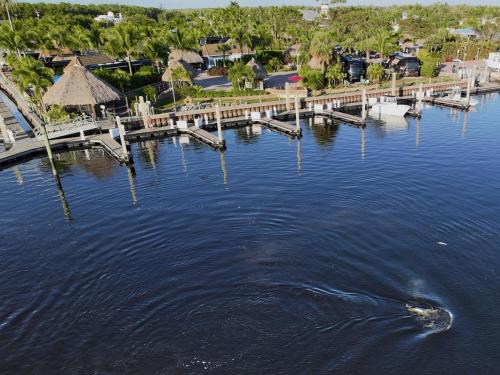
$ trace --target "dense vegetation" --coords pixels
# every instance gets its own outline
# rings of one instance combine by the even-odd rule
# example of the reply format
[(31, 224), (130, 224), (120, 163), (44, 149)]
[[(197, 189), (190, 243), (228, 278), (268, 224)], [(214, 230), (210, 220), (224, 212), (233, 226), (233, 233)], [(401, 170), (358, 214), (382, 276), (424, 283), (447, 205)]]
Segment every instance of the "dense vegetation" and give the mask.
[[(266, 7), (244, 8), (233, 2), (227, 8), (179, 11), (119, 5), (94, 5), (27, 3), (14, 4), (12, 0), (0, 0), (0, 19), (13, 20), (0, 25), (0, 48), (20, 57), (27, 50), (61, 51), (66, 50), (78, 51), (95, 50), (105, 52), (116, 58), (128, 60), (137, 57), (147, 57), (153, 61), (158, 74), (165, 68), (170, 48), (199, 49), (199, 39), (212, 35), (230, 36), (237, 45), (247, 45), (256, 50), (270, 72), (278, 70), (287, 60), (285, 51), (298, 44), (298, 55), (291, 60), (301, 65), (305, 81), (310, 87), (317, 88), (336, 85), (343, 78), (333, 49), (339, 44), (348, 52), (377, 52), (383, 57), (399, 49), (398, 41), (425, 39), (426, 51), (422, 52), (425, 74), (433, 76), (436, 62), (452, 60), (459, 50), (461, 59), (481, 58), (499, 48), (500, 18), (500, 7), (486, 6), (475, 7), (440, 4), (428, 6), (358, 7), (344, 6), (332, 8), (328, 17), (320, 17), (314, 22), (304, 21), (299, 7)], [(476, 41), (451, 35), (447, 29), (451, 27), (475, 27), (481, 36)], [(109, 12), (123, 13), (125, 21), (117, 25), (94, 22), (95, 16)], [(131, 66), (128, 79), (122, 74), (108, 78), (123, 90), (135, 86)], [(231, 72), (235, 89), (239, 78), (248, 74), (241, 66)], [(305, 63), (314, 58), (322, 67), (317, 70), (307, 68)], [(370, 74), (374, 80), (382, 79), (379, 68), (372, 68)]]

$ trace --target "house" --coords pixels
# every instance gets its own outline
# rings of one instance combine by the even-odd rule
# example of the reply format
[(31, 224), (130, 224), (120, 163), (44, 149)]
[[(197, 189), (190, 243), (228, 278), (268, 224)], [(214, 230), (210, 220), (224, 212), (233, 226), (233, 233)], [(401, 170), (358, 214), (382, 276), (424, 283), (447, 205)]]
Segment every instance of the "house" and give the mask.
[(243, 45), (242, 49), (235, 41), (230, 39), (225, 44), (230, 47), (227, 52), (223, 52), (220, 48), (224, 43), (212, 44), (207, 44), (203, 45), (201, 49), (204, 62), (207, 69), (218, 66), (222, 65), (224, 58), (228, 61), (235, 61), (240, 59), (246, 56), (254, 56), (256, 52), (246, 45)]
[(450, 28), (448, 30), (451, 34), (470, 39), (475, 38), (478, 36), (478, 31), (472, 28), (462, 28), (458, 29)]
[(92, 70), (102, 67), (108, 66), (111, 64), (115, 63), (115, 60), (108, 56), (104, 54), (96, 53), (89, 53), (84, 55), (71, 55), (73, 56), (61, 55), (55, 56), (52, 61), (52, 66), (60, 66), (77, 64), (86, 68)]
[(113, 12), (109, 12), (105, 15), (100, 15), (94, 18), (95, 21), (98, 22), (103, 22), (116, 24), (122, 22), (124, 18), (123, 17), (121, 13), (120, 12), (116, 18)]
[(310, 9), (302, 9), (304, 10), (299, 10), (301, 11), (303, 20), (304, 20), (308, 22), (314, 22), (319, 16), (320, 18), (320, 14), (318, 11)]
[(400, 43), (400, 50), (406, 54), (410, 54), (417, 55), (422, 48), (424, 48), (425, 40), (421, 39), (419, 39), (414, 42), (410, 40), (404, 40), (404, 41)]
[(204, 63), (204, 60), (198, 52), (192, 50), (188, 50), (172, 49), (169, 56), (169, 60), (173, 61), (177, 61), (182, 60), (188, 63), (192, 68), (197, 69), (201, 69)]

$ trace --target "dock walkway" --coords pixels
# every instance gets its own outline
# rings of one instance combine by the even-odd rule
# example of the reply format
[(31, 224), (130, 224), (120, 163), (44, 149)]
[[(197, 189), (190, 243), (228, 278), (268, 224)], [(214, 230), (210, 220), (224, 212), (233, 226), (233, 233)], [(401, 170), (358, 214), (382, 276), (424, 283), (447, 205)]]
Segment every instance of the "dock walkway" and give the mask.
[(435, 105), (443, 106), (460, 109), (464, 110), (468, 110), (470, 106), (466, 103), (461, 101), (443, 98), (437, 97), (426, 97), (422, 99), (423, 102)]
[[(124, 154), (122, 146), (117, 141), (112, 139), (108, 133), (89, 136), (84, 140), (78, 137), (55, 140), (51, 141), (51, 149), (55, 152), (75, 148), (90, 148), (101, 147), (120, 163), (128, 162), (128, 155)], [(29, 158), (46, 153), (44, 142), (34, 138), (27, 138), (17, 142), (8, 150), (0, 153), (0, 169), (4, 167)]]
[(299, 127), (299, 129), (295, 126), (288, 123), (284, 122), (271, 118), (263, 118), (259, 120), (254, 120), (253, 122), (257, 123), (286, 134), (299, 137), (301, 136), (301, 131)]
[(324, 110), (319, 112), (315, 112), (316, 115), (329, 117), (330, 118), (348, 123), (355, 125), (361, 126), (365, 124), (365, 120), (361, 117), (356, 116), (346, 113), (338, 111), (332, 110)]
[[(0, 99), (0, 117), (3, 118), (4, 123), (7, 129), (11, 131), (14, 136), (14, 141), (29, 138), (29, 136), (22, 127), (14, 115), (4, 102)], [(6, 139), (6, 135), (2, 134), (1, 135), (4, 141)], [(1, 128), (0, 131), (1, 134)]]

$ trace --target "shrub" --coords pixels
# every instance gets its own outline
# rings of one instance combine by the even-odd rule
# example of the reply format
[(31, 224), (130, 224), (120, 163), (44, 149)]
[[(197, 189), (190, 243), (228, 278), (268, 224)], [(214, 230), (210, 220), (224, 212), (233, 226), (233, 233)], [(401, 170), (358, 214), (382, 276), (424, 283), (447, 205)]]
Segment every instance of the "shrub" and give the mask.
[(438, 63), (439, 63), (439, 59), (430, 55), (427, 50), (424, 49), (419, 52), (418, 57), (421, 62), (421, 76), (432, 78), (437, 76), (439, 72), (439, 68)]
[(227, 76), (228, 74), (228, 69), (227, 67), (217, 66), (218, 67), (213, 67), (208, 70), (208, 75), (211, 76)]
[(380, 83), (383, 79), (385, 75), (385, 73), (384, 69), (381, 65), (377, 64), (372, 64), (368, 67), (367, 71), (367, 75), (369, 80), (375, 83)]
[(61, 106), (57, 105), (54, 105), (50, 107), (50, 108), (47, 112), (47, 116), (50, 121), (53, 122), (61, 122), (69, 120), (70, 116), (69, 115)]
[(323, 75), (321, 71), (310, 68), (304, 65), (300, 70), (299, 74), (303, 77), (303, 83), (306, 88), (313, 90), (319, 90), (325, 88), (325, 83)]

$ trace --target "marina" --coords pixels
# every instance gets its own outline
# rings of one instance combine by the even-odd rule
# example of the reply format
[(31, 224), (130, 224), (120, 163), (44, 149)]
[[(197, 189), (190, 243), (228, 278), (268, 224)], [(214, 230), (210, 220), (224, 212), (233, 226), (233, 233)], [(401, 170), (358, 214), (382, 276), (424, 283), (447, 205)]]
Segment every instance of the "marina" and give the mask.
[[(203, 365), (216, 374), (261, 366), (273, 374), (293, 361), (296, 372), (329, 372), (339, 368), (348, 373), (363, 373), (374, 367), (389, 371), (395, 360), (402, 371), (462, 370), (477, 373), (487, 372), (496, 357), (495, 338), (488, 334), (498, 318), (494, 312), (499, 302), (494, 269), (500, 267), (496, 250), (498, 226), (498, 174), (494, 172), (500, 158), (495, 146), (500, 136), (498, 94), (481, 95), (475, 112), (425, 105), (421, 119), (408, 118), (399, 126), (367, 117), (366, 127), (358, 128), (324, 118), (301, 117), (302, 138), (287, 137), (258, 125), (224, 128), (227, 151), (215, 152), (199, 141), (183, 134), (129, 140), (133, 166), (120, 165), (103, 149), (70, 149), (53, 155), (61, 180), (55, 180), (44, 154), (0, 171), (3, 238), (1, 250), (3, 302), (0, 308), (2, 341), (16, 341), (16, 346), (2, 346), (2, 373), (32, 365), (47, 373), (58, 373), (58, 369), (107, 367), (110, 372), (149, 373), (202, 372)], [(450, 312), (454, 317), (424, 316), (425, 311)], [(390, 361), (378, 355), (381, 349), (394, 353)], [(476, 319), (478, 305), (482, 305), (482, 319)], [(124, 357), (122, 348), (135, 348)], [(279, 356), (288, 345), (287, 358)], [(23, 315), (28, 307), (37, 313)], [(410, 345), (416, 348), (414, 353), (405, 351)], [(359, 349), (366, 360), (359, 362)], [(446, 187), (455, 186), (451, 195)]]
[(499, 367), (500, 243), (500, 68), (500, 6), (442, 3), (434, 0), (417, 6), (394, 1), (370, 6), (343, 0), (256, 1), (250, 4), (237, 1), (155, 4), (52, 2), (0, 0), (0, 333), (0, 375), (45, 374), (49, 375), (346, 374), (497, 374)]

